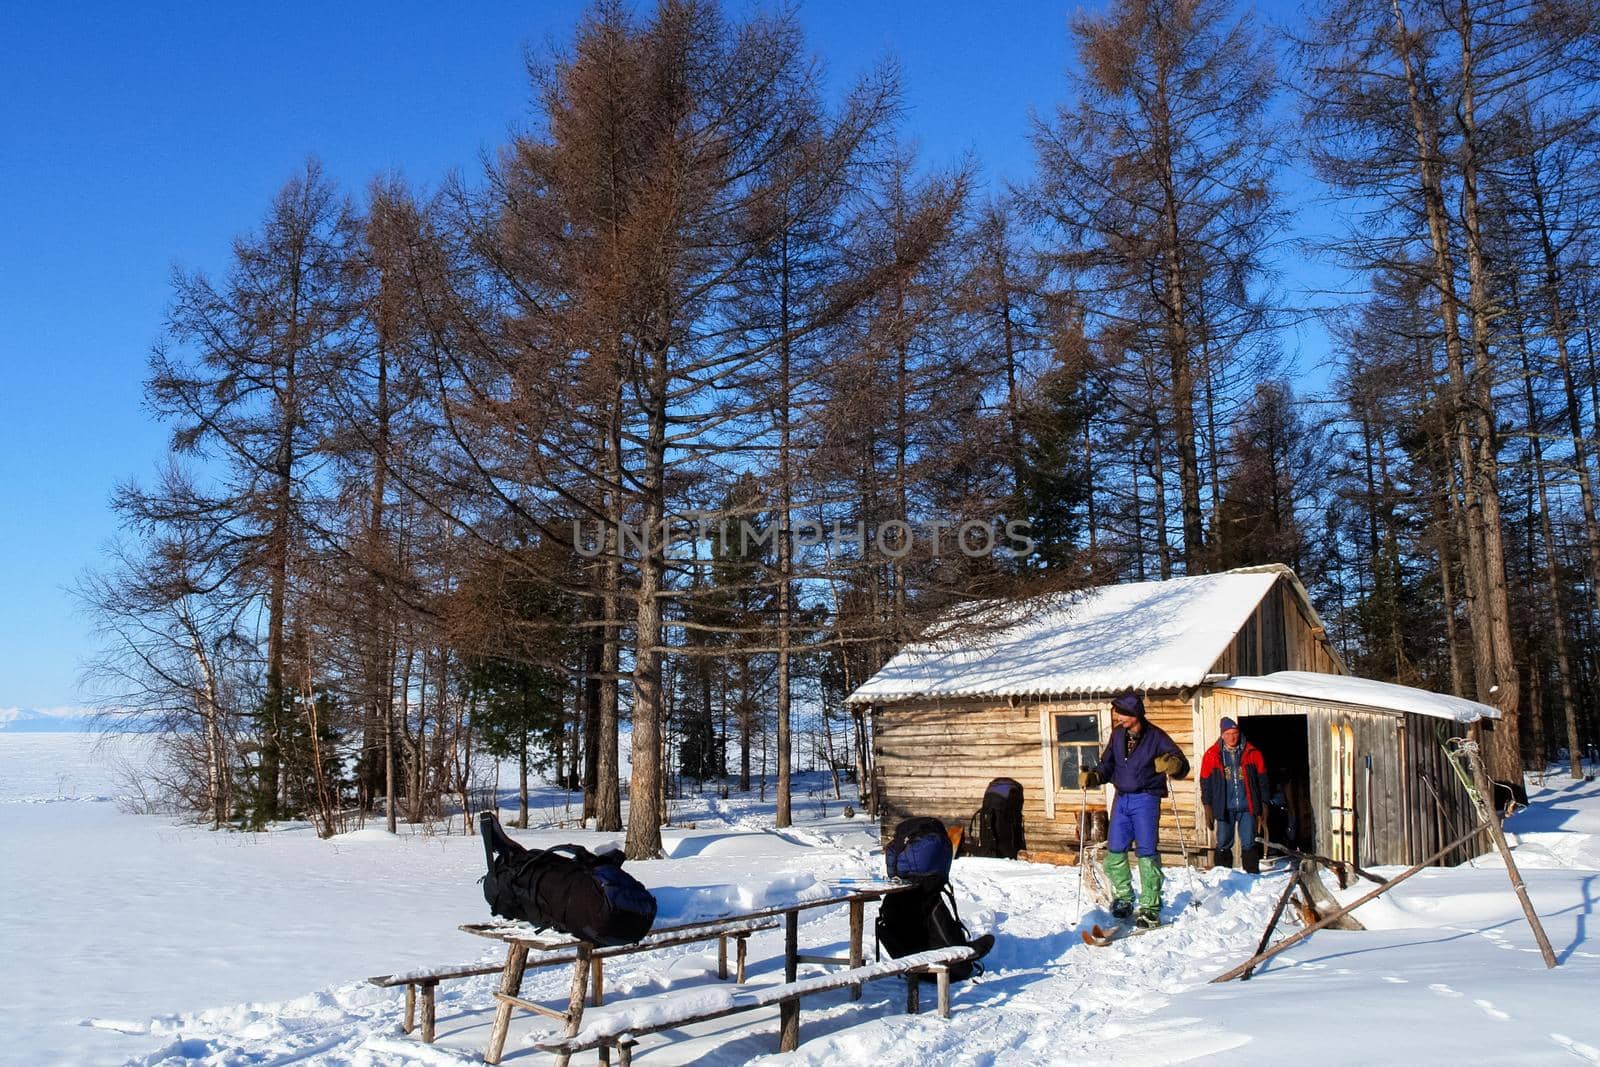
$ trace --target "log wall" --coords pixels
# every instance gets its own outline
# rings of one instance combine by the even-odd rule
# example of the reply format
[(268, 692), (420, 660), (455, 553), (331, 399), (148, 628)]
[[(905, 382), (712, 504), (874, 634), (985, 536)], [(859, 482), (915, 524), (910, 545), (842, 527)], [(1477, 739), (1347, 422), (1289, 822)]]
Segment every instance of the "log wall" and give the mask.
[[(899, 820), (913, 815), (938, 817), (949, 825), (966, 826), (993, 777), (1012, 777), (1024, 786), (1024, 831), (1029, 848), (1060, 852), (1077, 851), (1079, 810), (1105, 813), (1112, 793), (1109, 788), (1080, 792), (1073, 782), (1058, 790), (1054, 781), (1054, 752), (1047, 747), (1048, 714), (1093, 712), (1099, 717), (1101, 746), (1110, 735), (1108, 698), (1038, 702), (903, 702), (875, 708), (873, 737), (875, 778), (883, 842), (889, 841)], [(1193, 755), (1194, 711), (1192, 702), (1170, 694), (1165, 697), (1147, 696), (1147, 715), (1189, 755), (1194, 767), (1188, 779), (1172, 783), (1187, 844), (1197, 846), (1195, 774), (1199, 764)], [(1160, 849), (1179, 856), (1179, 827), (1168, 804), (1163, 806)]]

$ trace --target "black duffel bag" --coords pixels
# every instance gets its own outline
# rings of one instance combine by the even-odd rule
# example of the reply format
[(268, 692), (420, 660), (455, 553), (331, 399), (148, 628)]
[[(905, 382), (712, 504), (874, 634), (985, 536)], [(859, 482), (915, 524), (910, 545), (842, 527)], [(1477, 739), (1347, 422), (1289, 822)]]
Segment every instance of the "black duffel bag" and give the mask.
[(485, 898), (494, 916), (529, 923), (539, 929), (553, 928), (596, 945), (620, 945), (637, 941), (649, 932), (658, 908), (654, 897), (642, 884), (621, 869), (623, 854), (616, 850), (597, 855), (578, 845), (566, 844), (543, 850), (529, 850), (507, 836), (492, 813), (484, 812), (478, 817), (489, 869), (482, 880)]

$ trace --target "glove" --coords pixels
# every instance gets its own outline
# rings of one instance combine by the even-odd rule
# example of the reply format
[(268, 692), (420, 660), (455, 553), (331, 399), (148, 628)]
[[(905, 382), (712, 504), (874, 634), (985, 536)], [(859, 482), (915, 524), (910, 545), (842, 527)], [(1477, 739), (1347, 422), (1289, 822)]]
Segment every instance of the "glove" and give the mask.
[(1096, 770), (1081, 770), (1079, 776), (1079, 789), (1086, 789), (1093, 788), (1102, 784), (1100, 776)]
[(1207, 830), (1214, 829), (1215, 823), (1215, 818), (1211, 808), (1207, 805), (1203, 805), (1204, 819)]
[(1182, 769), (1182, 762), (1179, 757), (1170, 753), (1163, 753), (1154, 758), (1154, 768), (1160, 773), (1169, 777), (1174, 777), (1179, 775)]

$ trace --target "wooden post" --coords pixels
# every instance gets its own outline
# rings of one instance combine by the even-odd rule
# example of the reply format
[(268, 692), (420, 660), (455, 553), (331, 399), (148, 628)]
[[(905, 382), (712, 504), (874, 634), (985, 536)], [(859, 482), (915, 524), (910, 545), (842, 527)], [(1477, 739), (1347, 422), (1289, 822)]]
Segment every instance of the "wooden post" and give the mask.
[[(592, 958), (593, 946), (586, 942), (580, 942), (577, 947), (577, 957), (574, 963), (574, 972), (569, 999), (565, 1032), (566, 1037), (575, 1036), (581, 1027), (581, 1021), (583, 1016), (585, 995), (589, 985), (590, 966), (595, 962)], [(570, 1058), (570, 1053), (562, 1052), (556, 1055), (556, 1067), (566, 1067)]]
[[(849, 967), (853, 969), (862, 966), (864, 961), (863, 947), (864, 913), (864, 900), (852, 899), (849, 903)], [(849, 999), (853, 1001), (859, 1000), (862, 995), (862, 986), (858, 982), (849, 986)]]
[[(1255, 951), (1255, 955), (1259, 956), (1266, 947), (1287, 903), (1300, 880), (1299, 866), (1289, 880), (1278, 900), (1267, 925)], [(1248, 980), (1253, 972), (1254, 967), (1250, 966), (1240, 976), (1240, 980)]]
[(407, 983), (405, 989), (405, 1011), (403, 1025), (403, 1032), (410, 1034), (415, 1028), (416, 983)]
[(907, 974), (906, 1010), (908, 1014), (916, 1014), (920, 1011), (919, 996), (919, 977), (915, 974)]
[(604, 961), (603, 957), (593, 957), (590, 962), (591, 974), (591, 993), (589, 1002), (591, 1006), (600, 1006), (604, 1004), (603, 979)]
[(421, 1038), (424, 1043), (430, 1044), (434, 1041), (436, 1016), (435, 1007), (435, 993), (438, 981), (423, 982), (421, 992), (422, 997), (421, 1014)]
[(619, 1062), (619, 1067), (631, 1067), (631, 1053), (634, 1042), (625, 1038), (618, 1042)]
[[(500, 992), (512, 996), (519, 995), (529, 950), (527, 945), (513, 942), (509, 949), (500, 987)], [(494, 1065), (500, 1062), (514, 1006), (502, 999), (498, 1004), (496, 1017), (484, 1057), (487, 1064)]]
[(937, 989), (938, 1013), (941, 1018), (948, 1019), (950, 1012), (950, 980), (949, 969), (947, 965), (937, 965), (935, 968)]
[(726, 980), (728, 976), (728, 955), (727, 936), (723, 935), (718, 937), (718, 976), (720, 980)]
[(748, 935), (737, 936), (736, 957), (736, 982), (743, 985), (746, 981), (747, 944)]
[(799, 1011), (800, 1003), (798, 998), (790, 998), (780, 1001), (780, 1033), (779, 1052), (794, 1052), (799, 1046)]
[(1556, 968), (1558, 962), (1539, 918), (1532, 905), (1522, 878), (1502, 832), (1497, 812), (1493, 811), (1493, 786), (1476, 747), (1458, 746), (1458, 751), (1472, 767), (1476, 789), (1469, 791), (1474, 807), (1480, 818), (1484, 818), (1491, 838), (1506, 868), (1513, 888), (1548, 969)]
[(798, 961), (798, 910), (790, 910), (785, 913), (785, 982), (792, 982), (796, 980)]
[(1237, 967), (1211, 980), (1212, 984), (1224, 982), (1236, 978), (1302, 940), (1317, 930), (1327, 926), (1418, 873), (1470, 839), (1482, 830), (1482, 826), (1474, 828), (1431, 856), (1364, 895), (1354, 902), (1326, 915), (1320, 920), (1253, 957)]

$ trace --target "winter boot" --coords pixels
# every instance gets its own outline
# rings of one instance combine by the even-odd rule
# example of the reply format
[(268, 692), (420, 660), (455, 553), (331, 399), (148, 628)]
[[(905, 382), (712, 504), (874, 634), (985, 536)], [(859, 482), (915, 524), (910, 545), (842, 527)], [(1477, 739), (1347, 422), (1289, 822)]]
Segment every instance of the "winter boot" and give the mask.
[(1161, 924), (1159, 908), (1155, 909), (1141, 908), (1135, 920), (1136, 927), (1147, 930), (1158, 928)]
[(1244, 872), (1257, 876), (1260, 872), (1260, 862), (1262, 855), (1262, 848), (1259, 844), (1250, 848), (1242, 850), (1241, 857), (1241, 864)]
[(1113, 917), (1119, 921), (1125, 921), (1133, 915), (1134, 907), (1132, 899), (1117, 899), (1112, 903), (1111, 910)]
[(1232, 849), (1225, 849), (1217, 848), (1213, 850), (1213, 868), (1230, 869), (1233, 864)]

